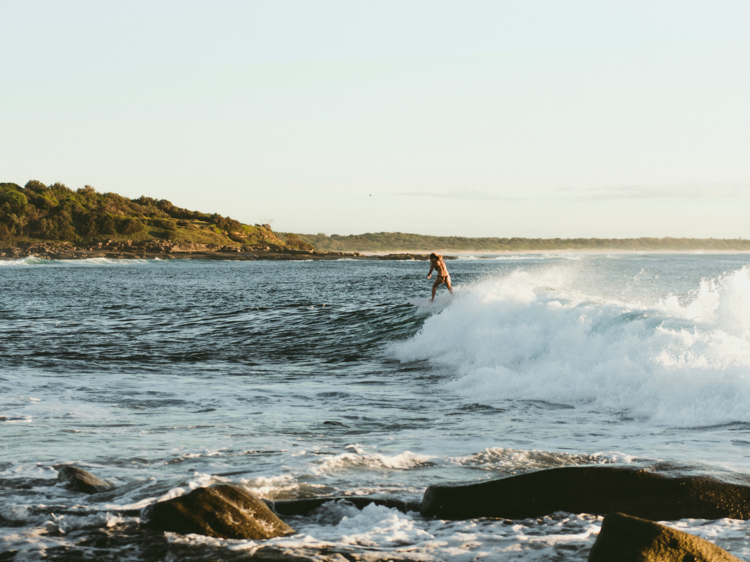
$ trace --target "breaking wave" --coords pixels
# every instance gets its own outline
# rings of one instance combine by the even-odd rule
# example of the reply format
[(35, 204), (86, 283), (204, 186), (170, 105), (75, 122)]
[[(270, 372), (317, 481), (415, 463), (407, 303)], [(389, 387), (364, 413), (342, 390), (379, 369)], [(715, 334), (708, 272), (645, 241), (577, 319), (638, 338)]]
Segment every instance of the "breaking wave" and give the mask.
[(723, 276), (705, 280), (685, 298), (669, 295), (646, 302), (611, 299), (596, 294), (597, 280), (564, 269), (552, 268), (532, 273), (518, 269), (502, 278), (486, 280), (464, 288), (448, 306), (426, 320), (421, 331), (409, 340), (393, 345), (391, 352), (402, 361), (427, 360), (449, 375), (444, 387), (474, 402), (490, 403), (501, 400), (535, 400), (580, 405), (673, 426), (703, 426), (750, 420), (750, 283), (750, 269), (745, 267)]
[(344, 453), (325, 460), (312, 469), (313, 474), (323, 474), (331, 472), (354, 469), (367, 470), (385, 470), (389, 469), (404, 470), (421, 467), (431, 464), (432, 457), (413, 453), (408, 450), (396, 455), (387, 455), (375, 453), (368, 454), (356, 447), (353, 452)]

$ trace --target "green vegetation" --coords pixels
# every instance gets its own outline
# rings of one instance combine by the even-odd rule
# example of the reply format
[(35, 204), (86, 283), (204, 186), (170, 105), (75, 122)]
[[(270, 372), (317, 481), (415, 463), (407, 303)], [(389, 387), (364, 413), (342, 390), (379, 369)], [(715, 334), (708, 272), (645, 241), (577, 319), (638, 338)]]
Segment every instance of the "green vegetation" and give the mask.
[(626, 239), (584, 239), (473, 238), (429, 236), (401, 233), (371, 233), (345, 236), (320, 234), (314, 235), (274, 233), (268, 225), (245, 225), (232, 218), (179, 208), (165, 199), (158, 200), (143, 196), (136, 199), (129, 199), (113, 193), (100, 193), (90, 186), (73, 190), (60, 183), (47, 186), (33, 179), (23, 187), (13, 183), (0, 183), (0, 243), (10, 244), (28, 241), (66, 241), (81, 244), (93, 243), (104, 240), (124, 240), (143, 241), (158, 239), (181, 243), (220, 245), (277, 247), (290, 249), (352, 252), (435, 251), (556, 251), (560, 250), (649, 251), (683, 251), (687, 250), (750, 251), (750, 240), (732, 239), (644, 238)]
[(577, 239), (483, 238), (451, 237), (445, 236), (427, 236), (403, 233), (387, 233), (383, 232), (347, 236), (318, 234), (314, 235), (297, 235), (299, 239), (311, 244), (321, 251), (372, 252), (411, 251), (424, 252), (439, 250), (452, 251), (541, 251), (574, 250), (635, 251), (674, 251), (697, 250), (732, 251), (750, 251), (750, 240), (736, 239), (645, 238), (617, 239), (575, 238)]
[(282, 235), (287, 248), (294, 249), (303, 250), (312, 248), (316, 248), (314, 245), (301, 239), (300, 236), (292, 233), (280, 234)]
[(216, 214), (208, 214), (177, 207), (167, 200), (157, 200), (145, 196), (135, 199), (129, 199), (113, 193), (100, 193), (90, 186), (73, 190), (60, 183), (47, 186), (32, 179), (23, 188), (13, 183), (0, 183), (0, 242), (11, 243), (26, 241), (65, 241), (84, 244), (108, 239), (142, 241), (154, 239), (168, 240), (179, 243), (245, 246), (273, 246), (309, 250), (312, 246), (294, 237), (287, 243), (273, 232), (269, 225), (245, 225), (234, 219)]

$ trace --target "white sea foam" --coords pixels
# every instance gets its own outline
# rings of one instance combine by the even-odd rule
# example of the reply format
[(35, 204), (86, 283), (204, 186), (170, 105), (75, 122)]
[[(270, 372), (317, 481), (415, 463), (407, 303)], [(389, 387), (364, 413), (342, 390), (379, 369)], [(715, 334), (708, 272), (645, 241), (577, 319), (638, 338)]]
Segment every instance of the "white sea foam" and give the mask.
[(91, 258), (77, 259), (49, 259), (30, 256), (29, 257), (9, 260), (0, 260), (0, 266), (36, 266), (40, 265), (51, 266), (71, 265), (90, 266), (116, 265), (146, 264), (152, 262), (159, 262), (164, 261), (158, 258), (148, 259)]
[(361, 451), (341, 454), (325, 460), (311, 469), (312, 473), (319, 475), (331, 472), (355, 469), (378, 470), (389, 469), (406, 470), (426, 465), (432, 457), (413, 453), (408, 451), (392, 456), (375, 453), (367, 454)]
[[(360, 510), (344, 501), (325, 503), (309, 520), (296, 524), (297, 534), (260, 543), (252, 541), (214, 539), (200, 536), (167, 534), (169, 541), (180, 544), (199, 544), (232, 551), (244, 551), (248, 553), (282, 552), (287, 556), (319, 561), (344, 559), (339, 553), (361, 553), (362, 548), (378, 550), (378, 559), (401, 560), (456, 560), (460, 562), (475, 560), (508, 560), (539, 561), (556, 559), (563, 560), (584, 560), (601, 528), (602, 517), (585, 514), (556, 514), (537, 519), (514, 521), (510, 524), (491, 519), (478, 519), (463, 521), (424, 520), (414, 513), (405, 513), (372, 504)], [(748, 552), (746, 544), (748, 522), (723, 519), (718, 521), (690, 520), (662, 523), (714, 542), (740, 556)]]
[[(329, 510), (337, 511), (339, 522), (335, 525), (311, 525), (306, 527), (304, 532), (323, 540), (345, 544), (369, 547), (382, 547), (403, 545), (416, 543), (427, 538), (432, 538), (428, 532), (419, 528), (411, 514), (404, 514), (396, 510), (373, 504), (367, 506), (360, 510), (343, 501), (327, 506)], [(326, 516), (331, 517), (329, 512)]]
[(521, 255), (523, 254), (499, 255), (488, 254), (486, 255), (479, 254), (481, 255), (470, 255), (458, 256), (458, 260), (483, 260), (506, 261), (511, 261), (544, 260), (553, 257), (560, 257), (556, 255), (544, 254)]
[(22, 258), (9, 260), (0, 260), (0, 266), (17, 266), (40, 265), (45, 265), (51, 263), (51, 260), (33, 257)]
[(265, 499), (280, 500), (301, 497), (307, 497), (325, 493), (326, 486), (321, 484), (316, 484), (299, 480), (294, 476), (290, 474), (284, 474), (277, 476), (265, 477), (261, 476), (252, 478), (242, 478), (240, 481), (242, 485), (257, 495)]
[(594, 409), (622, 413), (668, 425), (689, 426), (718, 424), (736, 421), (750, 422), (750, 289), (750, 269), (745, 267), (722, 277), (706, 281), (686, 300), (671, 296), (648, 303), (607, 299), (596, 294), (597, 281), (585, 271), (555, 268), (532, 273), (521, 270), (465, 288), (446, 308), (426, 320), (422, 330), (410, 340), (395, 345), (391, 351), (401, 361), (429, 360), (450, 375), (444, 386), (474, 402), (490, 402), (507, 399), (541, 400), (558, 403), (588, 405)]
[(633, 456), (615, 452), (601, 452), (588, 455), (556, 452), (520, 450), (503, 448), (489, 448), (471, 455), (451, 458), (447, 461), (463, 466), (512, 474), (566, 466), (619, 463), (624, 464), (633, 462)]
[(19, 477), (34, 478), (57, 479), (58, 471), (46, 464), (40, 463), (21, 463), (7, 466), (6, 468), (0, 471), (0, 477)]
[(488, 519), (462, 521), (423, 520), (417, 514), (405, 513), (371, 504), (360, 511), (345, 502), (327, 503), (313, 516), (313, 522), (297, 525), (298, 535), (268, 541), (271, 548), (282, 548), (290, 554), (297, 554), (313, 560), (327, 560), (318, 549), (324, 548), (334, 552), (361, 552), (362, 548), (379, 550), (382, 558), (393, 560), (423, 560), (448, 559), (466, 562), (479, 559), (526, 560), (550, 560), (561, 554), (569, 554), (589, 547), (600, 530), (601, 518), (588, 515), (564, 515), (544, 518), (540, 520), (519, 521), (512, 525), (504, 525), (502, 521)]

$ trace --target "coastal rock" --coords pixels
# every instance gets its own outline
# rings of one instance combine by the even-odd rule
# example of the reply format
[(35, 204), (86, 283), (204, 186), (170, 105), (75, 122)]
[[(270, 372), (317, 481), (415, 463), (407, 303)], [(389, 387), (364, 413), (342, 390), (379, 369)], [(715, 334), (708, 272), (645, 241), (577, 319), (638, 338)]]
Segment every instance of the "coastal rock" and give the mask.
[(93, 494), (105, 491), (114, 488), (112, 484), (82, 469), (71, 466), (65, 466), (58, 471), (58, 481), (65, 482), (65, 487), (72, 490), (89, 494)]
[(386, 507), (390, 509), (396, 509), (404, 513), (411, 511), (419, 511), (419, 503), (406, 501), (394, 498), (375, 498), (367, 496), (334, 496), (332, 497), (302, 498), (303, 499), (267, 501), (266, 502), (273, 510), (276, 513), (283, 516), (306, 516), (323, 505), (330, 502), (345, 502), (354, 506), (361, 510), (367, 506), (373, 504)]
[(543, 516), (558, 511), (577, 513), (606, 514), (620, 512), (652, 520), (676, 520), (684, 518), (717, 519), (721, 518), (750, 519), (750, 487), (724, 483), (708, 477), (691, 477), (673, 478), (647, 471), (610, 467), (567, 467), (540, 471), (481, 483), (465, 485), (431, 485), (424, 494), (420, 511), (423, 516), (447, 519), (466, 519), (484, 517), (519, 519)]
[(601, 531), (589, 555), (588, 562), (742, 562), (739, 558), (735, 557), (712, 543), (696, 536), (666, 527), (653, 522), (619, 513), (614, 513), (605, 517)]
[(144, 514), (149, 521), (149, 526), (159, 530), (187, 534), (192, 533), (220, 538), (262, 540), (295, 533), (295, 531), (278, 518), (261, 499), (241, 488), (228, 485), (221, 485), (209, 488), (199, 488), (183, 496), (157, 503), (150, 506)]

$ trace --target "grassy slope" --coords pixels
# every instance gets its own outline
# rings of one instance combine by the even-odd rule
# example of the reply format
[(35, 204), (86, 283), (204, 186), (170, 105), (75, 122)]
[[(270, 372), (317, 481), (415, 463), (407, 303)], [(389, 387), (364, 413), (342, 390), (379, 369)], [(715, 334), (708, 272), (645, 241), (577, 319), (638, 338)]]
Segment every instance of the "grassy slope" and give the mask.
[(128, 234), (115, 233), (96, 237), (96, 240), (105, 240), (123, 241), (127, 240), (136, 241), (167, 240), (174, 243), (238, 246), (270, 244), (278, 246), (285, 246), (284, 240), (270, 230), (248, 225), (243, 225), (243, 234), (247, 237), (239, 240), (232, 240), (226, 231), (221, 230), (211, 223), (206, 221), (195, 220), (187, 221), (190, 226), (178, 226), (176, 220), (169, 221), (174, 224), (174, 229), (166, 229), (149, 224), (149, 218), (143, 219), (145, 227), (142, 231)]
[[(242, 225), (247, 238), (238, 241), (230, 239), (226, 232), (219, 229), (209, 222), (196, 220), (188, 221), (190, 226), (178, 226), (174, 220), (174, 229), (166, 229), (148, 224), (149, 219), (144, 219), (145, 227), (142, 231), (128, 234), (117, 233), (98, 236), (85, 240), (91, 242), (108, 240), (121, 241), (129, 240), (138, 241), (167, 240), (174, 243), (236, 246), (270, 244), (284, 247), (284, 241), (272, 232), (267, 230), (247, 225)], [(24, 239), (30, 241), (43, 241), (29, 237), (18, 237), (19, 240)]]

